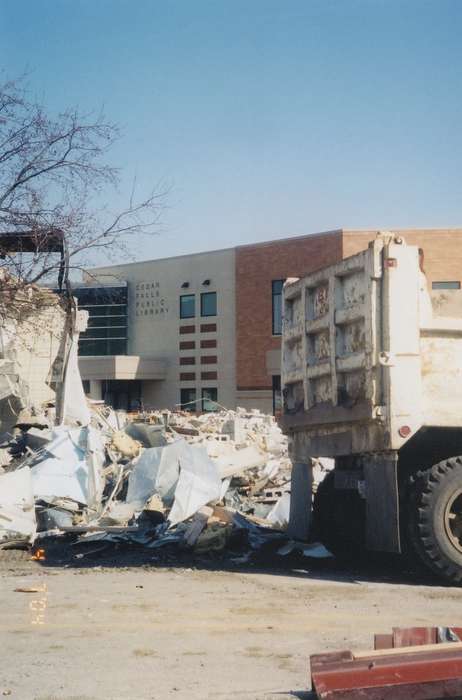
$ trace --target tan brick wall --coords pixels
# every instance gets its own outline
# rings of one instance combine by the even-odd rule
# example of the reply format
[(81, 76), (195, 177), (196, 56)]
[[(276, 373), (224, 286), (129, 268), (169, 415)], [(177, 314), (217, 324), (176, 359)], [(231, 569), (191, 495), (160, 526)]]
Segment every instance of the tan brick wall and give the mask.
[(266, 366), (267, 351), (280, 349), (280, 338), (272, 336), (272, 280), (302, 276), (312, 271), (340, 260), (342, 255), (342, 245), (341, 230), (327, 233), (312, 235), (260, 244), (238, 247), (236, 251), (236, 339), (237, 385), (238, 390), (245, 391), (260, 389), (271, 389), (272, 381)]
[[(404, 237), (408, 245), (416, 245), (424, 250), (424, 268), (429, 282), (438, 281), (462, 281), (462, 229), (392, 229)], [(349, 257), (367, 248), (369, 241), (375, 238), (377, 231), (364, 231), (344, 230), (343, 235), (343, 257)]]

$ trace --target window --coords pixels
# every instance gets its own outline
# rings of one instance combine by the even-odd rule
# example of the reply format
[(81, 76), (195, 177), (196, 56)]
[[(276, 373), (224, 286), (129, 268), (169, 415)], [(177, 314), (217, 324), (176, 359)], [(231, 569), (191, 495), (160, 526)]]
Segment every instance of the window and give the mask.
[(217, 316), (217, 297), (216, 292), (201, 293), (201, 317), (212, 316)]
[(135, 411), (142, 409), (141, 392), (141, 382), (137, 380), (102, 380), (102, 397), (105, 402), (116, 410)]
[(285, 280), (272, 280), (272, 335), (281, 335), (282, 331), (282, 293), (283, 285)]
[(73, 290), (73, 295), (77, 298), (80, 309), (88, 311), (89, 315), (87, 330), (81, 333), (79, 339), (79, 356), (127, 355), (128, 329), (128, 291), (126, 283), (118, 285), (78, 287)]
[(281, 383), (281, 379), (280, 375), (272, 375), (272, 386), (273, 408), (273, 415), (278, 416), (282, 414), (282, 404)]
[(196, 388), (182, 388), (180, 392), (180, 397), (181, 409), (191, 411), (196, 411)]
[(195, 317), (195, 295), (181, 295), (180, 298), (180, 318), (191, 318)]
[(432, 283), (432, 289), (436, 290), (447, 289), (457, 290), (461, 289), (461, 285), (460, 281), (436, 281)]
[(79, 337), (79, 356), (93, 356), (116, 355), (127, 355), (127, 339), (92, 339)]
[(202, 388), (202, 411), (207, 412), (216, 411), (218, 407), (216, 401), (217, 403), (217, 388)]

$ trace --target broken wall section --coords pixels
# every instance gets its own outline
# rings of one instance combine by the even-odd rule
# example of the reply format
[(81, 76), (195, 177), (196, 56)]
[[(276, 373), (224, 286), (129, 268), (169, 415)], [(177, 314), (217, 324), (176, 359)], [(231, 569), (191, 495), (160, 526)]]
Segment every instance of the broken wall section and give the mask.
[(66, 313), (63, 301), (53, 291), (32, 286), (17, 290), (14, 281), (9, 282), (4, 272), (0, 277), (0, 433), (4, 433), (13, 427), (21, 410), (39, 411), (42, 404), (55, 399), (54, 384), (62, 380), (63, 367), (62, 362), (67, 335)]

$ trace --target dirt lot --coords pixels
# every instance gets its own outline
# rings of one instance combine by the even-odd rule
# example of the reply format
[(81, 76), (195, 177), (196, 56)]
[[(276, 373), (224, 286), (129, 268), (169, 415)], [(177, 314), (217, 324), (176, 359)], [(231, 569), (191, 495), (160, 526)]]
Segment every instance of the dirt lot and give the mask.
[[(284, 700), (290, 698), (308, 698), (309, 680), (308, 659), (309, 653), (342, 648), (370, 648), (374, 632), (388, 632), (393, 625), (462, 624), (462, 590), (429, 584), (419, 585), (386, 568), (367, 575), (361, 571), (344, 573), (331, 564), (310, 560), (302, 568), (248, 567), (165, 567), (144, 561), (124, 568), (110, 566), (103, 568), (96, 564), (32, 562), (27, 553), (0, 552), (1, 641), (0, 695), (26, 700), (155, 699), (203, 699)], [(18, 587), (40, 589), (35, 593), (15, 592)]]

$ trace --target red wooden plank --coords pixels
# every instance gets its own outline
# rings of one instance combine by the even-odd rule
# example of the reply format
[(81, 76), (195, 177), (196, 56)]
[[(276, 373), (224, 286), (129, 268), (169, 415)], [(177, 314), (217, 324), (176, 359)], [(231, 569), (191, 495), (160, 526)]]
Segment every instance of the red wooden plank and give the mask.
[(322, 698), (322, 700), (442, 700), (448, 698), (452, 698), (458, 700), (462, 697), (462, 680), (458, 679), (456, 680), (438, 681), (422, 684), (417, 682), (412, 684), (407, 684), (399, 686), (393, 686), (329, 692), (320, 696), (316, 694), (316, 698)]
[(437, 627), (413, 627), (411, 628), (393, 628), (393, 647), (400, 647), (424, 645), (437, 643)]
[[(372, 698), (399, 697), (396, 692), (406, 686), (409, 694), (399, 696), (411, 699), (418, 698), (457, 697), (457, 695), (448, 695), (448, 688), (456, 687), (460, 696), (462, 692), (462, 651), (458, 649), (452, 651), (448, 650), (436, 652), (427, 651), (389, 656), (377, 656), (352, 660), (344, 660), (340, 661), (336, 658), (329, 662), (327, 654), (323, 662), (314, 664), (312, 668), (312, 677), (313, 687), (321, 700)], [(427, 694), (427, 689), (420, 690), (421, 686), (438, 683), (438, 692), (443, 691), (442, 695)], [(392, 687), (395, 694), (384, 696), (384, 690)], [(383, 695), (366, 692), (380, 689)], [(448, 681), (455, 682), (448, 685)]]
[(388, 649), (393, 647), (393, 634), (374, 634), (374, 649), (377, 650)]

